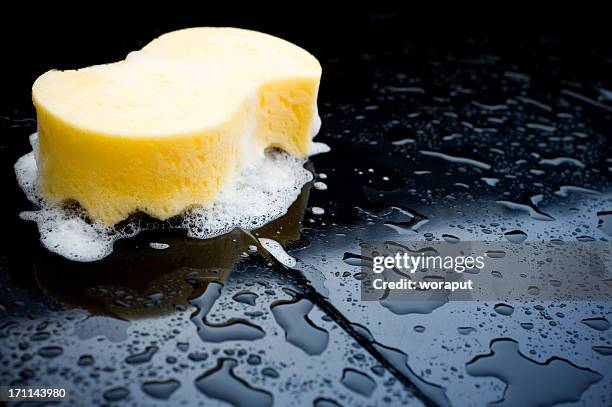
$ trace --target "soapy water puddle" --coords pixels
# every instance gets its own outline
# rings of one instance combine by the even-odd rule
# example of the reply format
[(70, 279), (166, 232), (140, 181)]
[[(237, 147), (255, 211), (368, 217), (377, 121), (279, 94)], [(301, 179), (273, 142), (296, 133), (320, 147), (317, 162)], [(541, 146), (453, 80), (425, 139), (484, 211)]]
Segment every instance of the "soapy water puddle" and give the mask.
[[(0, 358), (7, 368), (0, 370), (1, 381), (24, 384), (67, 383), (76, 399), (93, 404), (120, 402), (153, 405), (189, 403), (249, 405), (456, 405), (608, 405), (612, 399), (610, 387), (611, 309), (609, 303), (540, 301), (536, 289), (532, 302), (492, 301), (360, 301), (361, 243), (369, 240), (464, 241), (490, 240), (517, 243), (533, 240), (610, 240), (612, 204), (609, 144), (605, 135), (610, 122), (608, 111), (574, 96), (578, 94), (597, 102), (590, 83), (544, 82), (524, 66), (504, 64), (494, 55), (476, 60), (432, 52), (421, 64), (403, 64), (383, 54), (355, 65), (360, 81), (376, 86), (353, 89), (350, 100), (322, 97), (320, 108), (325, 125), (320, 136), (333, 150), (311, 160), (312, 181), (303, 188), (285, 215), (251, 232), (235, 230), (212, 239), (194, 239), (177, 230), (144, 230), (136, 236), (115, 241), (113, 254), (90, 263), (68, 261), (43, 249), (35, 249), (30, 284), (24, 283), (27, 267), (0, 273)], [(540, 63), (563, 76), (563, 63), (535, 55)], [(335, 60), (325, 61), (334, 84)], [(504, 280), (503, 273), (486, 270), (490, 279)], [(406, 47), (406, 59), (424, 57)]]

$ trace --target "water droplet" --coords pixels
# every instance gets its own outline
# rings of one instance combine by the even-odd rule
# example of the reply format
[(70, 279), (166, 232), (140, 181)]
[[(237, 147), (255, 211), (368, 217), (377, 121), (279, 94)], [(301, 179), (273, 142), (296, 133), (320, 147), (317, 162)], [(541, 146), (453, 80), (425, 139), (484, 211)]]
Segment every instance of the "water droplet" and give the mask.
[(280, 377), (280, 374), (274, 369), (270, 367), (265, 367), (267, 368), (262, 369), (262, 375), (272, 378), (276, 378)]
[(256, 293), (248, 291), (243, 291), (236, 293), (233, 297), (234, 300), (240, 303), (241, 303), (249, 305), (254, 306), (256, 305), (256, 298), (257, 300), (258, 296)]
[(416, 314), (428, 314), (447, 303), (448, 301), (448, 295), (443, 291), (439, 290), (432, 292), (421, 290), (416, 290), (410, 294), (412, 300), (404, 300), (396, 298), (388, 298), (380, 300), (380, 304), (396, 315)]
[(508, 316), (512, 315), (514, 311), (514, 307), (511, 306), (507, 304), (501, 303), (494, 305), (494, 310), (501, 315)]
[(393, 206), (376, 216), (384, 219), (384, 225), (394, 230), (401, 235), (415, 235), (422, 226), (429, 222), (429, 219), (425, 216), (414, 211), (411, 211), (398, 207)]
[(527, 288), (527, 292), (531, 295), (537, 295), (541, 292), (540, 291), (539, 287), (535, 286), (530, 286)]
[(549, 165), (554, 166), (567, 165), (574, 166), (580, 168), (584, 168), (585, 164), (579, 160), (574, 158), (568, 157), (558, 157), (550, 159), (542, 159), (539, 163), (543, 165)]
[(451, 243), (456, 243), (460, 242), (460, 239), (458, 237), (448, 234), (443, 234), (442, 237), (446, 242)]
[(604, 232), (605, 233), (611, 236), (612, 236), (612, 211), (599, 211), (598, 213), (597, 211), (598, 221), (598, 227), (600, 227)]
[(604, 356), (611, 356), (612, 354), (612, 347), (608, 346), (593, 346), (592, 349), (596, 352)]
[(104, 392), (103, 395), (104, 398), (109, 401), (118, 401), (126, 398), (129, 396), (130, 392), (127, 388), (123, 387), (115, 387)]
[(150, 294), (146, 297), (150, 300), (156, 302), (160, 301), (163, 299), (164, 295), (162, 292), (155, 292)]
[(316, 407), (342, 407), (342, 405), (335, 401), (331, 399), (325, 398), (318, 398), (313, 401), (313, 406)]
[(257, 365), (261, 364), (262, 360), (260, 356), (258, 355), (253, 354), (249, 355), (247, 359), (247, 363), (250, 365)]
[(142, 391), (148, 395), (156, 399), (160, 399), (165, 400), (169, 399), (172, 394), (180, 387), (180, 382), (174, 379), (170, 379), (162, 381), (150, 381), (143, 383), (142, 387)]
[(526, 233), (520, 230), (515, 230), (507, 232), (503, 235), (507, 238), (507, 240), (513, 243), (520, 243), (524, 242), (527, 238), (528, 237)]
[(146, 347), (144, 351), (139, 353), (133, 354), (125, 358), (125, 362), (134, 365), (141, 364), (150, 362), (153, 356), (159, 349), (157, 346), (150, 346)]
[(245, 381), (234, 374), (233, 369), (238, 364), (236, 360), (229, 358), (221, 358), (218, 362), (217, 366), (209, 370), (195, 380), (195, 385), (197, 389), (209, 397), (227, 402), (237, 407), (262, 407), (271, 406), (273, 402), (273, 398), (271, 394), (265, 390), (254, 388)]
[(347, 252), (345, 252), (342, 260), (347, 264), (353, 266), (367, 266), (372, 264), (372, 259), (359, 255)]
[(215, 282), (210, 282), (200, 297), (190, 300), (190, 303), (197, 308), (197, 312), (192, 315), (191, 320), (197, 327), (197, 332), (201, 339), (206, 342), (220, 342), (232, 340), (254, 340), (263, 338), (265, 335), (264, 331), (258, 326), (244, 319), (238, 318), (232, 318), (222, 323), (212, 323), (207, 320), (207, 316), (213, 307), (215, 302), (221, 295), (222, 284)]
[(82, 367), (87, 366), (93, 365), (95, 362), (94, 356), (86, 354), (88, 355), (84, 355), (80, 356), (77, 362), (77, 365)]
[(54, 358), (59, 356), (63, 354), (63, 350), (61, 347), (57, 346), (46, 346), (48, 347), (43, 347), (38, 350), (38, 354), (43, 357), (46, 358)]
[(354, 392), (362, 395), (366, 397), (370, 397), (373, 393), (377, 386), (375, 381), (367, 374), (352, 368), (346, 368), (343, 372), (341, 380), (342, 384)]
[(443, 153), (432, 151), (421, 150), (420, 153), (424, 155), (439, 158), (452, 163), (468, 165), (476, 167), (482, 169), (487, 170), (491, 169), (491, 165), (487, 163), (480, 161), (468, 158), (448, 155)]
[(275, 319), (285, 332), (286, 338), (288, 342), (298, 347), (310, 355), (320, 355), (327, 347), (329, 339), (329, 335), (327, 331), (317, 326), (308, 317), (308, 313), (313, 309), (313, 303), (305, 298), (295, 301), (279, 301), (271, 305), (272, 312)]
[(499, 182), (500, 180), (499, 178), (495, 178), (483, 177), (480, 179), (487, 185), (492, 187), (496, 186)]
[(609, 321), (604, 317), (596, 317), (594, 318), (587, 318), (582, 320), (581, 322), (591, 328), (598, 331), (605, 331), (609, 329), (611, 325)]
[(208, 359), (208, 354), (204, 352), (193, 352), (188, 354), (188, 358), (192, 361), (197, 362), (204, 361)]
[(599, 195), (600, 192), (592, 189), (569, 185), (562, 186), (554, 193), (557, 195), (563, 197), (567, 197), (571, 193), (578, 194), (595, 195)]
[(490, 258), (496, 258), (494, 259), (503, 258), (506, 256), (506, 252), (499, 250), (490, 250), (485, 252), (485, 255)]
[(458, 327), (457, 329), (459, 334), (463, 335), (467, 335), (471, 333), (476, 331), (476, 329), (472, 327)]
[(415, 140), (410, 138), (404, 138), (399, 140), (393, 141), (390, 143), (396, 146), (400, 146), (408, 144), (411, 144), (415, 143)]
[(537, 209), (533, 203), (527, 204), (523, 203), (519, 203), (507, 200), (498, 200), (497, 203), (508, 209), (527, 213), (531, 218), (538, 220), (547, 221), (551, 221), (555, 220), (555, 218)]
[(50, 333), (49, 332), (41, 331), (42, 332), (37, 332), (31, 335), (30, 340), (35, 341), (42, 341), (46, 340), (50, 337)]

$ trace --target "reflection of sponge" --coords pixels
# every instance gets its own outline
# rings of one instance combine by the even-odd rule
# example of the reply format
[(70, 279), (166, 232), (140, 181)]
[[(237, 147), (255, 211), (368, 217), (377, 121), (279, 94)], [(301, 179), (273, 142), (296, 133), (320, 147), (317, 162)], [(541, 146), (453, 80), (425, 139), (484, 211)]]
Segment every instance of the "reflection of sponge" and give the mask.
[[(155, 317), (176, 312), (176, 306), (188, 306), (188, 299), (198, 297), (210, 281), (224, 283), (234, 266), (254, 243), (252, 235), (236, 229), (215, 239), (185, 239), (183, 234), (164, 233), (162, 240), (171, 246), (164, 251), (147, 248), (152, 235), (141, 235), (133, 239), (120, 241), (114, 248), (116, 254), (95, 262), (78, 262), (67, 260), (43, 250), (39, 251), (35, 261), (36, 280), (45, 294), (64, 304), (84, 309), (93, 314), (111, 315), (117, 318), (128, 320), (149, 317)], [(310, 186), (306, 186), (285, 216), (267, 224), (256, 231), (258, 236), (272, 237), (282, 245), (300, 238), (301, 224), (308, 199)], [(133, 297), (129, 302), (129, 308), (123, 305), (127, 300), (125, 295), (118, 304), (113, 292), (126, 292)], [(152, 308), (149, 295), (155, 292), (165, 293)], [(107, 287), (108, 291), (93, 290), (92, 287)]]
[(316, 59), (304, 50), (281, 39), (252, 31), (229, 28), (193, 28), (165, 34), (120, 62), (69, 71), (50, 71), (38, 78), (33, 87), (33, 98), (38, 117), (39, 135), (38, 167), (40, 191), (51, 203), (72, 199), (78, 201), (95, 221), (113, 225), (138, 209), (161, 220), (176, 215), (191, 206), (209, 203), (238, 169), (263, 156), (263, 148), (278, 147), (298, 156), (306, 156), (309, 152), (312, 134), (317, 131), (316, 101), (321, 69)]

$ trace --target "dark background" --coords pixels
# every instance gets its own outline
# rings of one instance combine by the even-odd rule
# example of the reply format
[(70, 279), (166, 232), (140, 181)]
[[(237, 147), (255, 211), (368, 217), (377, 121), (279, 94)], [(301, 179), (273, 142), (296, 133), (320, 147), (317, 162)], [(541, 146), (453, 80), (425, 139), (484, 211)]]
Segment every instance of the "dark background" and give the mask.
[[(276, 6), (239, 4), (225, 8), (204, 4), (184, 6), (179, 4), (162, 7), (150, 5), (139, 9), (105, 2), (105, 7), (95, 7), (86, 3), (57, 9), (44, 5), (5, 13), (0, 30), (2, 37), (3, 73), (0, 111), (3, 116), (17, 113), (27, 117), (33, 115), (28, 90), (37, 76), (50, 69), (70, 69), (120, 60), (130, 51), (137, 49), (162, 33), (191, 26), (233, 26), (263, 31), (291, 41), (310, 51), (325, 63), (325, 56), (342, 54), (358, 56), (364, 49), (376, 48), (382, 52), (392, 51), (407, 41), (417, 46), (434, 46), (442, 52), (464, 50), (469, 54), (468, 38), (487, 39), (491, 48), (502, 50), (506, 56), (521, 60), (530, 57), (522, 50), (536, 44), (545, 35), (562, 41), (562, 51), (572, 64), (587, 65), (594, 48), (604, 51), (610, 48), (609, 27), (604, 10), (596, 7), (570, 7), (503, 2), (463, 5), (411, 4), (407, 6), (378, 6), (342, 5), (332, 2), (303, 5), (287, 2)], [(323, 97), (352, 97), (360, 79), (348, 70), (336, 76), (333, 71), (326, 72)]]

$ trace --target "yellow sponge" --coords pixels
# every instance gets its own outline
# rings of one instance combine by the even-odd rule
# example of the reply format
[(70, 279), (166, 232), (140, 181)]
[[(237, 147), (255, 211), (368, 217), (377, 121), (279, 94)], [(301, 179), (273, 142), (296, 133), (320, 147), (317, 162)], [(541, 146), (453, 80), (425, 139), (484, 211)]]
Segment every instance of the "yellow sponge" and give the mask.
[(211, 202), (239, 169), (262, 157), (265, 147), (278, 147), (298, 156), (308, 155), (313, 134), (318, 130), (316, 102), (321, 72), (319, 62), (306, 51), (286, 41), (266, 34), (241, 29), (205, 27), (181, 30), (163, 35), (119, 62), (76, 70), (46, 72), (33, 84), (33, 100), (37, 111), (39, 139), (37, 163), (39, 188), (45, 199), (53, 203), (76, 199), (93, 220), (106, 225), (116, 224), (138, 210), (163, 220), (183, 212), (187, 208)]

